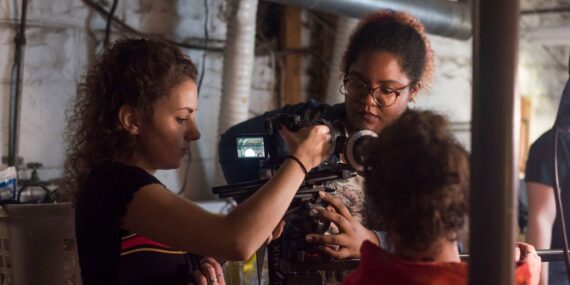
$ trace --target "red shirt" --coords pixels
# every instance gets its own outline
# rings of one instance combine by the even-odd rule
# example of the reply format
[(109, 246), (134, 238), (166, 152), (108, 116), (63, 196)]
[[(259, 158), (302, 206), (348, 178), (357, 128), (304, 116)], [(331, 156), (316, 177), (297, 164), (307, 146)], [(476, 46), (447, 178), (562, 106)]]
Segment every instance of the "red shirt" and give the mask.
[[(467, 263), (459, 262), (418, 262), (408, 261), (400, 259), (369, 242), (365, 241), (361, 248), (361, 262), (359, 267), (344, 280), (343, 285), (389, 284), (410, 285), (422, 284), (425, 285), (463, 285), (468, 283), (468, 267)], [(520, 285), (529, 285), (531, 275), (529, 265), (524, 263), (516, 268), (515, 279), (515, 284)]]

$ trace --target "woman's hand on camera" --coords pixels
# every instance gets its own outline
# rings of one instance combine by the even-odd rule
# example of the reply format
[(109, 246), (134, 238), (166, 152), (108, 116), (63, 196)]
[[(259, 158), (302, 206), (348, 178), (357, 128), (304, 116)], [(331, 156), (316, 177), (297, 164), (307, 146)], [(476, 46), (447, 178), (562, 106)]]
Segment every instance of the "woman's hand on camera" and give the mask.
[(197, 270), (193, 273), (196, 284), (201, 285), (226, 285), (221, 265), (215, 259), (210, 257), (205, 257), (200, 262), (200, 270)]
[(331, 146), (330, 141), (331, 137), (329, 132), (329, 128), (323, 125), (315, 125), (317, 126), (306, 127), (301, 129), (296, 132), (292, 132), (285, 128), (284, 127), (279, 130), (280, 134), (287, 144), (290, 154), (294, 156), (302, 162), (307, 170), (308, 171), (317, 166), (330, 155), (330, 148)]
[(308, 242), (321, 244), (321, 250), (335, 258), (342, 259), (359, 257), (361, 244), (367, 239), (377, 244), (378, 240), (375, 234), (366, 228), (357, 220), (352, 216), (347, 208), (340, 199), (324, 192), (320, 192), (320, 197), (334, 209), (332, 210), (319, 209), (317, 215), (320, 217), (329, 220), (338, 226), (339, 230), (339, 234), (331, 235), (320, 235), (310, 234), (305, 237)]

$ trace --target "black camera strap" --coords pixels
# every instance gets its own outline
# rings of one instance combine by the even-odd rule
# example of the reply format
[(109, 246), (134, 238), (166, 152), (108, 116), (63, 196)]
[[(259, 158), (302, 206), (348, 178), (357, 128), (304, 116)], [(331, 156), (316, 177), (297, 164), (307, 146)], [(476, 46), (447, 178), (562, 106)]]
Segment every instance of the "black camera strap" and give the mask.
[[(558, 154), (559, 150), (559, 135), (568, 136), (570, 132), (570, 79), (568, 79), (561, 98), (557, 115), (555, 122), (552, 128), (553, 134), (553, 156), (552, 163), (553, 170), (552, 177), (554, 194), (557, 211), (559, 213), (562, 233), (563, 237), (563, 247), (564, 259), (566, 270), (567, 280), (570, 280), (570, 260), (568, 240), (564, 210), (560, 185)], [(570, 77), (570, 57), (569, 60), (569, 68), (568, 72)], [(570, 189), (563, 189), (566, 191), (570, 190)], [(567, 156), (566, 161), (569, 159)]]

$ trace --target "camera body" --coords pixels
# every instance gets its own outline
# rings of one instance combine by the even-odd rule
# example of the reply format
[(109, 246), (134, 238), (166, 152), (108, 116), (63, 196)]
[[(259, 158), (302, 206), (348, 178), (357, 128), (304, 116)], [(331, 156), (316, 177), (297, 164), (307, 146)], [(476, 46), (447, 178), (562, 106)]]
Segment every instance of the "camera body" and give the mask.
[(234, 139), (229, 140), (230, 145), (225, 146), (234, 150), (232, 160), (237, 161), (243, 160), (258, 161), (262, 169), (276, 169), (282, 164), (288, 153), (287, 147), (277, 131), (282, 127), (286, 128), (290, 131), (295, 132), (305, 127), (317, 125), (324, 125), (328, 127), (331, 138), (331, 158), (323, 162), (322, 166), (332, 163), (338, 162), (340, 154), (346, 152), (346, 148), (349, 136), (344, 124), (339, 120), (332, 122), (324, 119), (308, 120), (301, 120), (299, 115), (283, 113), (279, 113), (265, 120), (265, 132), (261, 133), (251, 133), (237, 134)]
[[(366, 147), (377, 135), (368, 131), (360, 131), (349, 136), (341, 120), (330, 122), (324, 119), (310, 120), (301, 120), (299, 115), (278, 113), (264, 120), (264, 132), (238, 133), (224, 139), (225, 145), (220, 145), (220, 154), (224, 148), (226, 154), (231, 153), (230, 159), (225, 158), (225, 163), (256, 166), (266, 171), (274, 171), (282, 164), (288, 153), (287, 147), (277, 131), (282, 127), (294, 132), (308, 126), (321, 125), (328, 126), (331, 137), (331, 157), (309, 173), (303, 182), (284, 217), (286, 224), (282, 236), (268, 246), (270, 284), (323, 284), (322, 271), (335, 271), (357, 268), (358, 260), (334, 260), (320, 250), (317, 245), (306, 242), (305, 235), (310, 234), (324, 234), (329, 228), (331, 222), (320, 220), (311, 209), (327, 207), (318, 195), (318, 191), (335, 192), (327, 186), (331, 182), (356, 176), (356, 172), (363, 170), (362, 164), (366, 155)], [(251, 195), (268, 180), (248, 181), (214, 188), (213, 192), (221, 198), (233, 198), (239, 203)], [(344, 163), (340, 158), (345, 158)]]
[(312, 120), (301, 120), (299, 115), (280, 113), (275, 116), (266, 120), (265, 127), (265, 133), (243, 134), (238, 134), (233, 141), (229, 141), (235, 143), (227, 147), (235, 149), (233, 160), (237, 161), (242, 160), (259, 161), (261, 169), (277, 169), (286, 157), (288, 153), (286, 146), (278, 133), (279, 128), (284, 127), (293, 132), (295, 132), (305, 127), (316, 125), (324, 125), (328, 127), (331, 138), (331, 154), (330, 158), (322, 163), (320, 167), (327, 167), (328, 165), (338, 163), (341, 157), (345, 158), (343, 163), (350, 165), (348, 166), (357, 171), (363, 171), (363, 167), (367, 152), (368, 145), (373, 142), (377, 134), (369, 130), (361, 130), (349, 135), (347, 130), (341, 120), (330, 122), (324, 119)]
[[(269, 279), (271, 285), (286, 284), (323, 284), (323, 271), (333, 271), (355, 269), (358, 265), (358, 260), (335, 260), (320, 251), (317, 245), (307, 242), (305, 238), (306, 234), (324, 234), (329, 228), (332, 223), (318, 218), (312, 210), (319, 208), (326, 208), (327, 204), (319, 196), (319, 191), (333, 193), (333, 189), (327, 187), (328, 182), (354, 177), (356, 173), (346, 165), (338, 165), (312, 172), (308, 175), (302, 183), (284, 217), (285, 225), (282, 235), (267, 246), (268, 251)], [(213, 193), (222, 198), (232, 198), (238, 201), (244, 201), (268, 181), (266, 179), (221, 186), (213, 188)]]

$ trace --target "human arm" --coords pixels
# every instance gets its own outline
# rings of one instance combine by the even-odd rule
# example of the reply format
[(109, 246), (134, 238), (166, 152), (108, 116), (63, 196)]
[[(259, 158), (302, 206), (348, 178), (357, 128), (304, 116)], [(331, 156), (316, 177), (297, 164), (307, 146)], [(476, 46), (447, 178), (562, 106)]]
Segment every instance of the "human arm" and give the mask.
[[(549, 249), (551, 245), (552, 230), (556, 214), (556, 209), (553, 188), (545, 184), (534, 182), (526, 182), (526, 189), (528, 198), (529, 214), (528, 230), (526, 236), (526, 242), (533, 244), (536, 248), (543, 249)], [(540, 282), (539, 284), (544, 285), (548, 284), (548, 263), (543, 263), (542, 266)]]
[[(287, 159), (273, 177), (255, 193), (226, 216), (208, 213), (193, 203), (170, 192), (160, 185), (152, 184), (143, 187), (135, 193), (121, 224), (123, 228), (146, 236), (175, 248), (206, 256), (211, 256), (231, 260), (244, 260), (250, 257), (267, 238), (280, 221), (306, 175), (296, 161)], [(330, 137), (326, 126), (316, 126), (293, 133), (283, 129), (282, 135), (286, 141), (292, 154), (300, 160), (308, 170), (316, 166), (328, 153), (328, 141)]]
[[(317, 210), (320, 217), (331, 221), (337, 225), (339, 229), (339, 234), (331, 235), (319, 235), (311, 234), (306, 237), (308, 242), (321, 244), (326, 246), (320, 247), (324, 252), (336, 258), (342, 259), (347, 258), (355, 258), (360, 256), (360, 247), (366, 239), (379, 246), (379, 240), (375, 233), (365, 228), (358, 220), (354, 219), (347, 208), (340, 199), (324, 192), (320, 192), (319, 194), (323, 200), (333, 207), (334, 211), (330, 211), (323, 209)], [(325, 245), (339, 245), (338, 251)]]
[(266, 242), (266, 244), (268, 244), (272, 241), (279, 238), (282, 234), (284, 230), (286, 223), (284, 219), (282, 219), (278, 224), (276, 228), (275, 228), (267, 239)]

